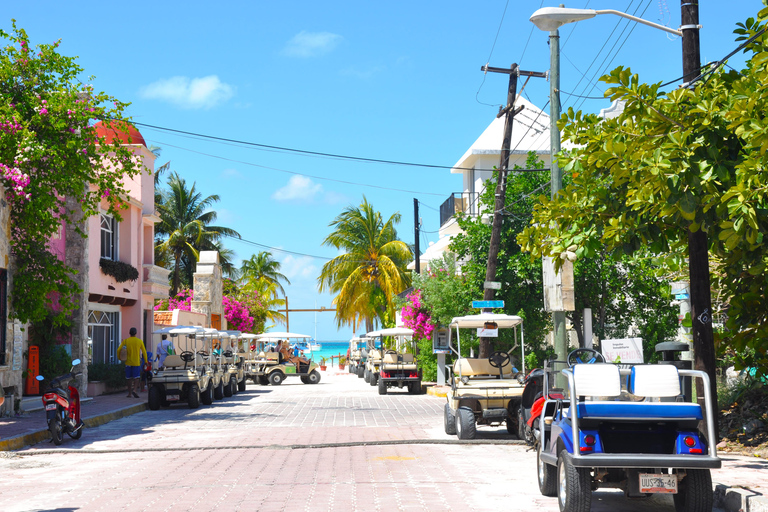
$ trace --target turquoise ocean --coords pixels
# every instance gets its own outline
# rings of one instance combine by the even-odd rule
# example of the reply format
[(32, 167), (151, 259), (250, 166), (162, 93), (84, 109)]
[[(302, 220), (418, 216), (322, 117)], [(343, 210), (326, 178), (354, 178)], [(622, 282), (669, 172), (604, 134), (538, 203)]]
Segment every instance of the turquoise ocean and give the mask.
[[(321, 357), (325, 357), (328, 359), (328, 363), (330, 366), (330, 357), (333, 356), (335, 357), (339, 355), (346, 356), (347, 350), (349, 347), (349, 341), (321, 341), (321, 350), (310, 353), (305, 351), (305, 356), (310, 357), (315, 361), (319, 363)], [(334, 366), (336, 365), (338, 360), (334, 358)]]

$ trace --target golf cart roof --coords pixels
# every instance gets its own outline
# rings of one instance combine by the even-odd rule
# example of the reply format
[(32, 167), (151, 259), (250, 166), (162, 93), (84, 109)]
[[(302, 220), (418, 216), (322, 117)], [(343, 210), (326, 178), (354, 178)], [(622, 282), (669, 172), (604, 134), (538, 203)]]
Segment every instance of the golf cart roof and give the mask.
[(366, 337), (369, 338), (381, 336), (413, 336), (413, 330), (408, 328), (400, 327), (396, 327), (394, 328), (389, 328), (377, 330), (366, 334)]
[(367, 336), (362, 336), (364, 337), (354, 337), (349, 341), (354, 342), (360, 342), (367, 341)]
[(204, 332), (202, 327), (196, 326), (169, 326), (153, 331), (153, 334), (179, 334), (184, 335), (197, 334), (201, 334)]
[(514, 327), (522, 323), (522, 318), (518, 316), (502, 314), (486, 313), (482, 313), (477, 315), (469, 315), (458, 317), (454, 317), (451, 322), (450, 326), (460, 328), (480, 328), (484, 327), (486, 322), (492, 322), (497, 324), (499, 328), (509, 328)]
[(273, 339), (302, 338), (311, 338), (311, 336), (303, 334), (292, 333), (288, 332), (267, 332), (269, 333), (264, 333), (257, 336), (257, 340), (258, 339), (268, 340)]
[(258, 338), (259, 335), (258, 335), (251, 333), (243, 333), (239, 336), (242, 338), (247, 339), (253, 339)]

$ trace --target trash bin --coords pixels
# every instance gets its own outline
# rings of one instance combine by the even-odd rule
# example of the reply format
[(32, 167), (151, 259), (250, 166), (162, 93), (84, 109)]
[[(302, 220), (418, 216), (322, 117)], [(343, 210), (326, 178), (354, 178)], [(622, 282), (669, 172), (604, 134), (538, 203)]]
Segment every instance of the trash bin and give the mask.
[[(692, 361), (686, 360), (677, 360), (677, 354), (690, 350), (690, 344), (683, 342), (662, 342), (655, 345), (655, 351), (661, 354), (662, 360), (657, 364), (671, 364), (680, 369), (692, 369)], [(692, 396), (692, 377), (681, 377), (681, 388), (685, 402), (691, 402)]]

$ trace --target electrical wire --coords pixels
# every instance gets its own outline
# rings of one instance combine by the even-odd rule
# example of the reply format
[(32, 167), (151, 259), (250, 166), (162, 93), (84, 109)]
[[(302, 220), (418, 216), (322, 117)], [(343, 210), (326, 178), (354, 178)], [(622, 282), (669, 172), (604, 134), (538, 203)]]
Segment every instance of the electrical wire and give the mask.
[[(493, 44), (486, 62), (489, 63), (495, 48), (496, 43), (503, 23), (508, 6), (510, 0), (507, 0), (505, 6), (497, 31)], [(495, 107), (498, 105), (494, 104), (484, 103), (479, 100), (479, 94), (485, 82), (487, 74), (487, 70), (483, 75), (483, 79), (476, 93), (475, 100), (480, 104), (487, 106)]]
[(260, 247), (289, 254), (296, 255), (329, 261), (334, 258), (320, 256), (304, 253), (283, 249), (252, 241), (242, 238), (235, 236), (223, 234), (222, 236), (254, 246)]

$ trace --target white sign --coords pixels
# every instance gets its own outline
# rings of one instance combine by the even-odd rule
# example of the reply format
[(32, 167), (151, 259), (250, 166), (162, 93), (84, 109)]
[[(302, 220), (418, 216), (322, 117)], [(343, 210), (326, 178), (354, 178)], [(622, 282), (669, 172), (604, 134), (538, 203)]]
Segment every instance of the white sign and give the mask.
[(551, 257), (544, 257), (542, 262), (544, 293), (544, 301), (545, 311), (549, 312), (560, 311), (575, 311), (575, 304), (573, 264), (570, 260), (564, 260), (562, 266), (559, 272), (555, 272), (554, 263)]
[(501, 288), (501, 282), (493, 281), (485, 281), (484, 284), (484, 289), (493, 289), (500, 290)]
[(642, 340), (641, 338), (628, 338), (626, 339), (606, 339), (601, 341), (602, 354), (607, 362), (619, 362), (623, 364), (640, 364), (644, 363)]
[(494, 329), (477, 328), (477, 336), (480, 337), (498, 337), (498, 328)]

